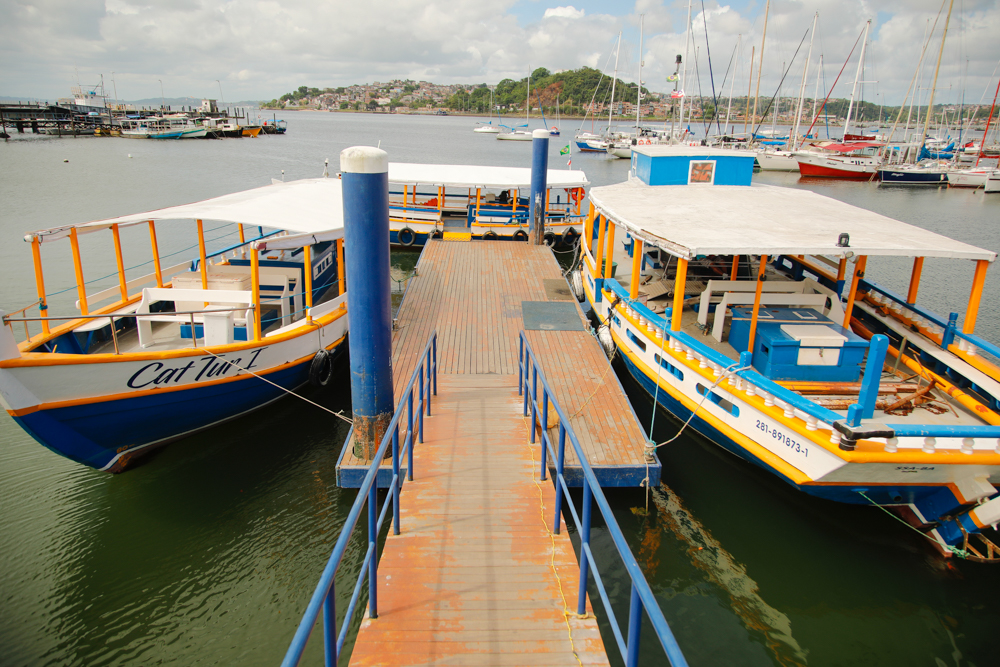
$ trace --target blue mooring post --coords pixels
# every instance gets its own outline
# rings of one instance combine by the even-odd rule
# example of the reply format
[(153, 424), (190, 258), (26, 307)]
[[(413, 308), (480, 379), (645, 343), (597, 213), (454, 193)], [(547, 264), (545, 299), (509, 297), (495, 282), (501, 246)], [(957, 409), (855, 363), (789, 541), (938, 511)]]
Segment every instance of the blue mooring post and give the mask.
[(533, 245), (543, 245), (545, 231), (544, 224), (547, 183), (547, 172), (549, 141), (550, 133), (545, 129), (537, 129), (532, 132), (533, 142), (533, 150), (531, 174), (531, 184), (529, 210), (529, 236)]
[(352, 323), (349, 338), (352, 404), (354, 419), (354, 454), (360, 458), (371, 461), (394, 414), (394, 401), (391, 360), (391, 325), (388, 186), (388, 157), (386, 152), (372, 147), (351, 147), (341, 152), (346, 279), (351, 288), (347, 291), (349, 315)]

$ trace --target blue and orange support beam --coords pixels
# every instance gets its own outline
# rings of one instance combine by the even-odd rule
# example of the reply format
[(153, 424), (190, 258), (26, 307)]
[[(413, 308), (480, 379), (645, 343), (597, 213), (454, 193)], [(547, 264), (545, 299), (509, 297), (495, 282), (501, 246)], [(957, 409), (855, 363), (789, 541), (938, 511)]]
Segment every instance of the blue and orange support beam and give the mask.
[(963, 333), (970, 335), (974, 333), (977, 318), (987, 271), (989, 264), (989, 260), (977, 260), (969, 302), (963, 324)]

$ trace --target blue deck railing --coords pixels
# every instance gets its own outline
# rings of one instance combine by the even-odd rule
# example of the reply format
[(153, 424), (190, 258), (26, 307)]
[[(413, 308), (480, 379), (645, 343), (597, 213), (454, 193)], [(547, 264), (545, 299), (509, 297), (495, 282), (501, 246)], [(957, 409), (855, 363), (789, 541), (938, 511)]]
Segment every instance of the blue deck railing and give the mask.
[[(371, 464), (329, 559), (282, 663), (283, 667), (290, 667), (299, 663), (310, 635), (322, 610), (323, 616), (325, 663), (328, 667), (336, 666), (366, 577), (369, 589), (369, 615), (377, 619), (377, 543), (381, 526), (391, 505), (393, 513), (393, 535), (400, 535), (400, 460), (405, 455), (407, 459), (406, 477), (412, 482), (414, 438), (422, 443), (424, 415), (431, 415), (431, 395), (437, 393), (437, 331), (430, 336)], [(334, 581), (362, 510), (367, 505), (368, 546), (339, 634), (336, 628), (336, 595)], [(393, 474), (390, 489), (377, 517), (377, 474), (387, 450), (391, 445)], [(404, 440), (400, 448), (400, 421), (405, 411), (407, 419)], [(348, 435), (349, 442), (354, 429)]]
[[(536, 442), (539, 423), (547, 426), (550, 401), (559, 418), (558, 442), (553, 444), (547, 429), (541, 427), (541, 479), (546, 479), (549, 457), (555, 461), (556, 497), (552, 531), (559, 534), (564, 497), (581, 539), (580, 566), (580, 582), (576, 612), (581, 615), (586, 613), (587, 585), (591, 571), (620, 652), (627, 667), (635, 667), (638, 661), (642, 612), (646, 612), (658, 639), (672, 666), (679, 667), (688, 664), (639, 566), (630, 549), (566, 415), (556, 400), (523, 330), (520, 334), (518, 391), (523, 397), (523, 413), (531, 416), (530, 442)], [(592, 508), (595, 501), (631, 581), (627, 640), (623, 635), (611, 604), (590, 545)], [(568, 437), (583, 471), (583, 501), (581, 511), (577, 512), (564, 474), (566, 442)], [(538, 389), (539, 379), (542, 385), (540, 397)]]

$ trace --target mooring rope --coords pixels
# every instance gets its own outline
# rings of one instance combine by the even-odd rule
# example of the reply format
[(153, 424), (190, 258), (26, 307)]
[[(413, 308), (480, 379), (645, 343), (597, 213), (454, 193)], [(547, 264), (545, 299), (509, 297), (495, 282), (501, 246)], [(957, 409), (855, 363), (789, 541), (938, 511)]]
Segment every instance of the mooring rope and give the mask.
[(968, 559), (969, 553), (967, 550), (944, 543), (913, 526), (880, 504), (868, 497), (864, 491), (858, 489), (857, 493), (869, 501), (872, 505), (877, 507), (898, 521), (918, 534), (930, 540), (941, 547), (945, 550), (963, 559)]

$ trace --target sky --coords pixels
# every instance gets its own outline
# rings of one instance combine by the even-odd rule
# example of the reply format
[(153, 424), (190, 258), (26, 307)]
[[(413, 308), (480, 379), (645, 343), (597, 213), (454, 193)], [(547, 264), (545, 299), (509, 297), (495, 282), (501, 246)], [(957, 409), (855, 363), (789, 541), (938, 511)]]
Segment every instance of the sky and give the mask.
[[(544, 67), (554, 71), (588, 66), (613, 71), (620, 32), (619, 76), (633, 82), (639, 74), (639, 21), (642, 14), (642, 81), (655, 92), (670, 91), (676, 55), (685, 53), (688, 0), (581, 1), (509, 0), (0, 0), (0, 95), (49, 99), (67, 96), (72, 85), (91, 87), (103, 80), (109, 95), (128, 100), (152, 98), (165, 97), (208, 97), (232, 101), (271, 100), (302, 85), (322, 88), (402, 78), (443, 83), (495, 83), (504, 78), (522, 79), (530, 69)], [(868, 20), (871, 24), (859, 97), (877, 103), (900, 104), (913, 84), (926, 104), (940, 46), (948, 2), (954, 2), (934, 102), (959, 103), (992, 102), (1000, 56), (1000, 0), (771, 0), (764, 37), (765, 0), (693, 0), (686, 93), (711, 95), (713, 80), (717, 94), (745, 94), (761, 71), (760, 96), (773, 96), (786, 68), (783, 95), (796, 96), (801, 83), (814, 15), (819, 12), (806, 91), (811, 98), (819, 73), (821, 90), (827, 89), (845, 67), (832, 97), (849, 97), (861, 49), (859, 39)], [(926, 42), (920, 85), (912, 83)], [(752, 46), (754, 50), (754, 81), (748, 80)], [(936, 19), (938, 24), (927, 42), (925, 36)], [(759, 60), (764, 36), (763, 65)]]

